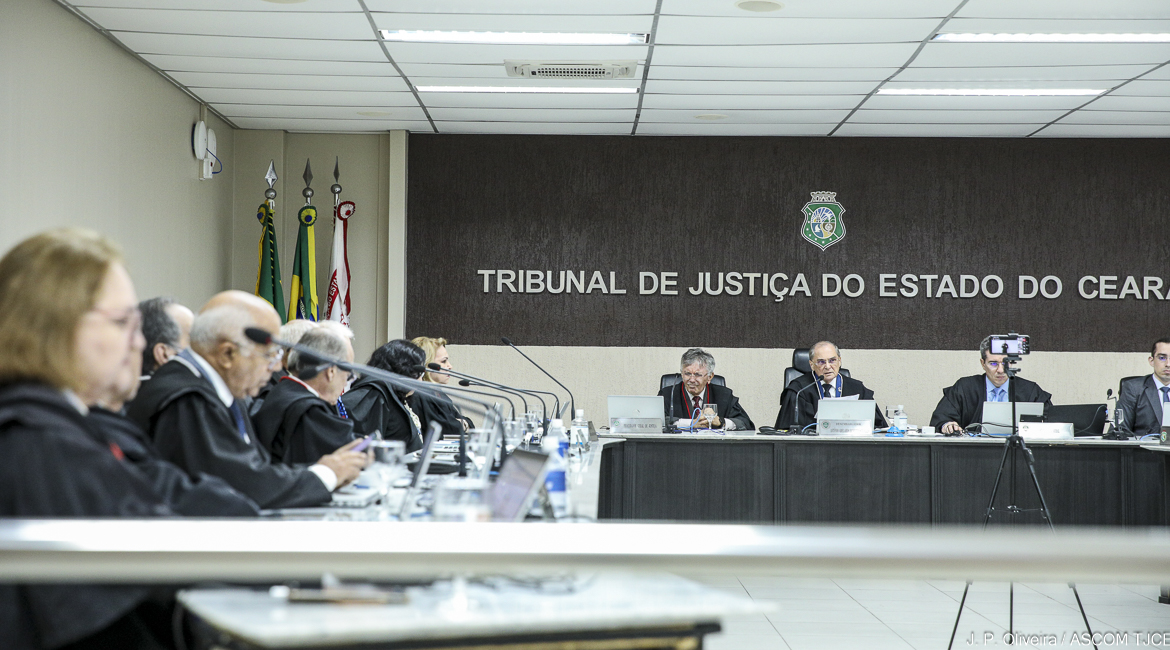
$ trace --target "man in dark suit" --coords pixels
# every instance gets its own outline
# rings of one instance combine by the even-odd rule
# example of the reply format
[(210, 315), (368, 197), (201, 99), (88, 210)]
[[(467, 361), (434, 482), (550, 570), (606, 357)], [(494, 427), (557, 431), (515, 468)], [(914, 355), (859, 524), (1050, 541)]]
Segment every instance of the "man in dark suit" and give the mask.
[[(753, 430), (755, 426), (748, 415), (740, 405), (739, 400), (729, 388), (711, 384), (710, 380), (714, 375), (715, 362), (713, 356), (699, 348), (691, 348), (683, 354), (681, 362), (682, 382), (661, 389), (658, 395), (664, 399), (666, 417), (686, 420), (693, 419), (692, 428), (722, 428), (726, 430)], [(703, 415), (704, 407), (709, 405), (715, 407), (715, 414), (711, 416)]]
[(1149, 376), (1122, 381), (1117, 407), (1124, 415), (1125, 421), (1121, 429), (1131, 435), (1141, 436), (1160, 433), (1165, 409), (1170, 401), (1170, 338), (1162, 338), (1155, 342), (1152, 348), (1149, 363), (1153, 370)]
[(262, 347), (245, 338), (244, 329), (252, 327), (276, 333), (281, 321), (272, 306), (261, 298), (239, 291), (227, 291), (213, 297), (196, 318), (191, 333), (191, 346), (161, 367), (129, 406), (126, 414), (149, 434), (160, 455), (193, 475), (204, 473), (219, 477), (264, 508), (283, 508), (320, 505), (331, 500), (331, 491), (355, 479), (368, 460), (364, 453), (351, 451), (357, 440), (323, 457), (311, 465), (292, 467), (271, 462), (270, 454), (258, 443), (243, 403), (246, 398), (254, 396), (279, 361), (280, 348)]
[[(802, 427), (815, 422), (820, 400), (824, 398), (839, 398), (857, 395), (859, 399), (868, 400), (874, 399), (874, 392), (864, 386), (861, 381), (840, 375), (842, 356), (839, 349), (834, 343), (827, 341), (820, 341), (810, 348), (809, 362), (813, 372), (813, 377), (801, 377), (793, 381), (789, 388), (796, 405), (796, 425)], [(887, 423), (881, 412), (880, 407), (875, 407), (875, 427), (886, 427)]]
[(1043, 402), (1046, 414), (1051, 405), (1051, 395), (1035, 383), (1017, 376), (1009, 379), (1006, 355), (990, 354), (990, 336), (980, 343), (980, 362), (984, 374), (961, 378), (952, 386), (944, 389), (943, 396), (932, 415), (931, 425), (944, 434), (957, 433), (974, 423), (980, 423), (983, 419), (982, 409), (985, 402)]

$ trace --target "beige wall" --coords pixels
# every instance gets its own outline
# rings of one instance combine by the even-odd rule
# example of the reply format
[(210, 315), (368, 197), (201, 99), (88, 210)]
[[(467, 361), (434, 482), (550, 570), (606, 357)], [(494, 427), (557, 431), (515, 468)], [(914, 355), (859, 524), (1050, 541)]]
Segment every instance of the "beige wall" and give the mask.
[(58, 226), (84, 226), (104, 232), (122, 245), (140, 297), (168, 294), (196, 307), (227, 283), (231, 246), (232, 175), (233, 129), (211, 116), (209, 124), (217, 133), (219, 155), (230, 167), (211, 181), (198, 181), (199, 164), (191, 150), (191, 129), (200, 116), (198, 104), (146, 66), (50, 0), (4, 0), (0, 24), (0, 193), (3, 203), (0, 233), (0, 252), (35, 232)]
[[(575, 392), (577, 404), (598, 427), (606, 424), (606, 395), (649, 395), (657, 393), (661, 374), (677, 371), (682, 348), (632, 348), (538, 347), (525, 347), (524, 351)], [(912, 424), (927, 424), (944, 387), (951, 385), (958, 377), (981, 373), (977, 351), (841, 350), (844, 367), (873, 390), (879, 405), (904, 404)], [(1107, 388), (1116, 390), (1119, 377), (1149, 373), (1146, 354), (1035, 352), (1020, 362), (1021, 377), (1034, 381), (1052, 394), (1054, 404), (1103, 403)], [(724, 376), (757, 426), (774, 424), (779, 404), (783, 370), (790, 365), (792, 349), (739, 349), (707, 348), (716, 358), (717, 373)], [(452, 345), (448, 350), (456, 370), (511, 385), (560, 391), (552, 382), (511, 349), (501, 346)]]
[(274, 161), (278, 177), (276, 226), (286, 312), (298, 229), (297, 213), (304, 204), (302, 193), (306, 158), (312, 162), (314, 204), (318, 209), (318, 221), (315, 227), (318, 302), (324, 306), (327, 295), (333, 230), (333, 196), (330, 192), (335, 158), (339, 158), (342, 199), (356, 202), (357, 212), (350, 218), (348, 239), (351, 274), (351, 327), (356, 334), (355, 353), (358, 360), (365, 360), (376, 346), (384, 341), (387, 290), (386, 286), (387, 196), (390, 135), (293, 134), (280, 131), (240, 131), (236, 133), (235, 178), (231, 287), (251, 292), (255, 290), (260, 226), (255, 215), (268, 183), (263, 179), (270, 161)]

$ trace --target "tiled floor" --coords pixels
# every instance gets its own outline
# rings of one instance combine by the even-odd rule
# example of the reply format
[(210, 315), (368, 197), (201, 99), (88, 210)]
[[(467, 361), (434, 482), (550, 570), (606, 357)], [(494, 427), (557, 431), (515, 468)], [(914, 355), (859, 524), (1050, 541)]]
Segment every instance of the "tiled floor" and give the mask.
[[(771, 613), (724, 620), (724, 632), (707, 638), (708, 650), (826, 650), (863, 648), (867, 650), (944, 650), (948, 645), (964, 586), (962, 581), (863, 580), (754, 577), (683, 573), (684, 577), (733, 593), (743, 594), (774, 607)], [(1159, 587), (1147, 585), (1082, 584), (1077, 587), (1100, 648), (1170, 648), (1170, 606), (1157, 603)], [(1017, 648), (1091, 648), (1086, 632), (1071, 589), (1065, 584), (1015, 583), (1014, 631), (1019, 635), (1044, 635), (1018, 639)], [(959, 649), (1006, 646), (1004, 636), (1009, 625), (1008, 583), (975, 583), (971, 587), (953, 647)]]

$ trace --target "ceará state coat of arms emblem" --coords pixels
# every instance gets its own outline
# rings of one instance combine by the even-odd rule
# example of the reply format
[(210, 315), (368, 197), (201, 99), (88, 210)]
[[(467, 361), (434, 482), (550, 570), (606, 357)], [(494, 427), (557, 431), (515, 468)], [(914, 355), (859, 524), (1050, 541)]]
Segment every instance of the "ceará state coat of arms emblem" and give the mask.
[(801, 232), (803, 238), (823, 250), (844, 238), (846, 231), (842, 216), (845, 210), (841, 204), (835, 200), (836, 192), (811, 192), (811, 200), (804, 206), (803, 211), (805, 217)]

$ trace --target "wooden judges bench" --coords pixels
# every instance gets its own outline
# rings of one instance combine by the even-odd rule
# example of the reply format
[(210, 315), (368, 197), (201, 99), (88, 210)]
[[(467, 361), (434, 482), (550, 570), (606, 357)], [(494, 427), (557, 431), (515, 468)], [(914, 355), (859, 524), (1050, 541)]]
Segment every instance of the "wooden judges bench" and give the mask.
[[(800, 436), (653, 434), (603, 434), (598, 499), (598, 519), (746, 522), (797, 522), (981, 524), (984, 517), (1004, 448), (1004, 438), (828, 438)], [(1167, 454), (1146, 442), (1089, 440), (1025, 442), (1034, 453), (1037, 477), (1056, 525), (1156, 526), (1168, 523)], [(1040, 507), (1022, 453), (1016, 450), (1014, 471), (1009, 460), (995, 506)], [(1044, 523), (1037, 511), (1011, 515), (998, 509), (991, 522)], [(1016, 478), (1014, 502), (1008, 475), (1013, 470)]]

